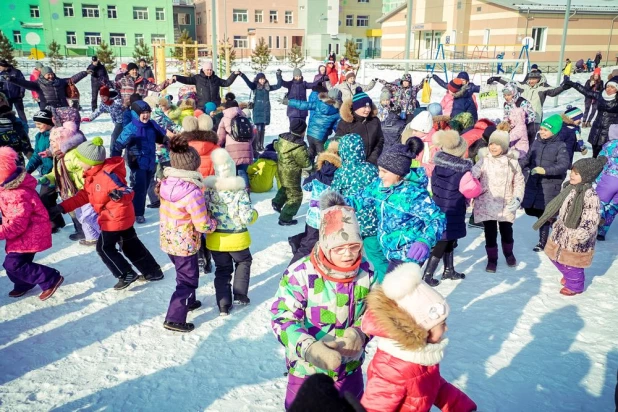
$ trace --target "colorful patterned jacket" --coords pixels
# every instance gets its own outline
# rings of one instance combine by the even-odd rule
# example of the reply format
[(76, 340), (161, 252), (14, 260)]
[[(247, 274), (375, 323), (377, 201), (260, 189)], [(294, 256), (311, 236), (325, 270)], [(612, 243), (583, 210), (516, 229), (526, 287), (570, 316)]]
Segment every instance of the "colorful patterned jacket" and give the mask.
[(112, 122), (116, 124), (123, 124), (123, 116), (125, 109), (122, 99), (118, 98), (114, 99), (110, 105), (103, 103), (101, 103), (89, 118), (91, 122), (103, 113), (109, 113), (111, 118)]

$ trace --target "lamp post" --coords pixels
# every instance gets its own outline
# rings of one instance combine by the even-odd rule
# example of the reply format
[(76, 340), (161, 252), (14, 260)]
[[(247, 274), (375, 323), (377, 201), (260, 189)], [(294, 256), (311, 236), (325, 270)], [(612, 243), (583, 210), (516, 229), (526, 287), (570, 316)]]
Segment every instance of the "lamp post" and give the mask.
[[(404, 55), (406, 60), (410, 59), (410, 54), (411, 32), (412, 10), (412, 0), (407, 0), (406, 19), (406, 27), (405, 48)], [(409, 70), (409, 66), (406, 62), (405, 68), (406, 74)]]
[[(566, 5), (564, 21), (562, 35), (560, 54), (558, 65), (557, 75), (557, 79), (556, 84), (561, 84), (561, 78), (562, 72), (560, 68), (564, 59), (564, 56), (566, 40), (568, 27), (570, 10), (571, 6), (571, 0), (567, 0), (567, 5)], [(558, 95), (554, 99), (554, 107), (557, 107), (558, 103)]]
[(211, 24), (212, 36), (211, 34), (212, 40), (212, 58), (213, 70), (216, 70), (217, 66), (218, 49), (217, 37), (216, 20), (216, 0), (211, 0)]
[(605, 66), (607, 66), (608, 65), (610, 49), (612, 36), (614, 24), (615, 20), (618, 19), (618, 16), (616, 16), (612, 21), (608, 42), (608, 44), (606, 56), (606, 62)]

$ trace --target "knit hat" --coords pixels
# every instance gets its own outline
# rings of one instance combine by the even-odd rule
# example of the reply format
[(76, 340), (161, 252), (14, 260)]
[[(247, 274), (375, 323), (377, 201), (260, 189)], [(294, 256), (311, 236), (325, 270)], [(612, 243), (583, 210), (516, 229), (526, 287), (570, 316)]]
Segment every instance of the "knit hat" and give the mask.
[(211, 117), (207, 114), (203, 114), (198, 117), (197, 116), (198, 124), (198, 130), (201, 131), (212, 131), (213, 127), (213, 121)]
[(134, 69), (139, 70), (137, 64), (136, 64), (132, 62), (127, 65), (127, 72), (129, 72)]
[(530, 67), (531, 70), (538, 70), (538, 65), (536, 64), (532, 64)]
[(598, 67), (593, 70), (593, 74), (596, 74), (600, 76), (601, 74), (601, 69), (602, 68)]
[(75, 150), (75, 155), (77, 159), (84, 163), (89, 165), (94, 166), (101, 164), (105, 161), (106, 155), (103, 139), (100, 137), (95, 137), (90, 141), (86, 141), (80, 144)]
[(613, 76), (615, 77), (610, 78), (606, 84), (605, 86), (611, 86), (617, 89), (618, 89), (618, 76)]
[(540, 71), (530, 71), (532, 72), (528, 73), (528, 79), (541, 79), (542, 77), (542, 75)]
[(427, 107), (427, 111), (433, 116), (439, 116), (443, 115), (443, 111), (442, 106), (438, 103), (434, 103), (436, 102), (429, 104)]
[(41, 69), (41, 76), (45, 76), (47, 74), (52, 74), (54, 73), (52, 68), (48, 66), (46, 66)]
[(126, 72), (127, 70), (128, 65), (127, 63), (123, 63), (120, 65), (120, 69)]
[(182, 127), (183, 131), (188, 132), (193, 132), (198, 130), (199, 128), (199, 123), (197, 118), (193, 116), (189, 115), (182, 120)]
[(142, 57), (142, 58), (139, 59), (138, 63), (145, 62), (143, 63), (147, 63), (146, 59)]
[(486, 127), (482, 134), (483, 139), (487, 140), (488, 141), (493, 133), (498, 128), (494, 125), (490, 125)]
[(50, 133), (50, 144), (57, 146), (58, 150), (65, 154), (70, 150), (75, 148), (80, 144), (86, 141), (85, 135), (79, 131), (76, 122), (67, 121), (62, 124), (62, 126), (58, 126), (53, 128)]
[(572, 169), (575, 169), (581, 177), (583, 183), (590, 183), (594, 182), (602, 171), (608, 159), (604, 156), (599, 156), (596, 158), (587, 158), (581, 159), (577, 161), (573, 164)]
[(458, 78), (455, 78), (448, 83), (448, 90), (453, 93), (458, 93), (456, 92), (460, 91), (463, 86), (462, 80)]
[(404, 73), (401, 78), (401, 82), (407, 81), (408, 82), (411, 84), (412, 82), (412, 77), (410, 73)]
[(230, 155), (225, 149), (221, 148), (217, 148), (211, 153), (211, 157), (216, 177), (224, 178), (235, 177), (236, 175), (236, 166), (235, 162)]
[(352, 106), (353, 112), (365, 106), (372, 107), (373, 103), (370, 97), (363, 91), (361, 87), (357, 87), (354, 95), (352, 99)]
[(502, 150), (502, 154), (507, 154), (509, 148), (510, 140), (509, 133), (505, 131), (500, 130), (496, 130), (491, 133), (488, 144), (496, 144), (500, 146)]
[(234, 93), (229, 92), (225, 95), (225, 99), (224, 108), (226, 109), (234, 107), (239, 107), (238, 102), (234, 99), (236, 99), (236, 97)]
[(380, 101), (389, 100), (391, 100), (392, 96), (392, 95), (389, 89), (387, 88), (383, 88), (381, 91), (380, 97)]
[(519, 97), (519, 92), (517, 86), (514, 82), (508, 82), (503, 88), (502, 90), (503, 94), (508, 95), (513, 95), (515, 99), (518, 95)]
[(205, 113), (200, 109), (195, 109), (193, 115), (198, 118)]
[(559, 114), (555, 114), (547, 118), (542, 122), (540, 127), (544, 128), (550, 131), (553, 135), (557, 135), (560, 131), (563, 125), (563, 121), (561, 116)]
[(43, 110), (39, 110), (33, 117), (33, 121), (36, 122), (42, 123), (47, 125), (54, 126), (53, 118), (52, 113), (51, 111), (44, 109)]
[(565, 115), (569, 117), (571, 120), (575, 121), (583, 119), (583, 113), (579, 108), (568, 105), (566, 111), (565, 110)]
[(17, 166), (18, 154), (11, 148), (7, 146), (2, 146), (0, 149), (0, 185), (4, 183), (12, 174), (16, 172)]
[(362, 244), (363, 242), (360, 232), (360, 228), (353, 208), (349, 207), (341, 195), (335, 191), (328, 190), (323, 193), (320, 198), (321, 219), (319, 233), (319, 245), (324, 255), (328, 258), (332, 249), (345, 245), (352, 244)]
[(152, 108), (156, 108), (158, 106), (159, 100), (155, 95), (148, 95), (142, 100), (145, 102)]
[(99, 93), (101, 97), (106, 96), (104, 97), (109, 97), (110, 95), (110, 91), (108, 87), (107, 86), (103, 86), (99, 89)]
[(415, 263), (405, 263), (398, 266), (393, 270), (385, 275), (382, 285), (383, 292), (386, 296), (396, 302), (398, 306), (410, 314), (421, 328), (428, 331), (446, 320), (450, 312), (450, 308), (444, 297), (438, 292), (422, 280), (422, 274), (420, 266)]
[(261, 79), (266, 79), (265, 74), (261, 72), (259, 73), (257, 73), (255, 77), (254, 82), (256, 83)]
[(36, 62), (35, 64), (35, 68), (39, 70), (39, 71), (43, 68), (43, 64), (39, 62)]
[(391, 172), (399, 176), (404, 176), (408, 174), (410, 170), (412, 161), (416, 156), (412, 151), (416, 148), (417, 142), (415, 138), (409, 138), (405, 145), (397, 143), (387, 148), (379, 157), (377, 163), (378, 166)]
[(307, 129), (307, 125), (305, 121), (301, 119), (297, 118), (292, 118), (290, 122), (290, 132), (294, 134), (299, 136), (303, 134), (306, 130)]
[[(186, 138), (181, 137), (177, 137), (170, 140), (170, 149), (169, 153), (171, 166), (172, 168), (190, 171), (196, 171), (200, 168), (201, 160), (199, 155), (195, 148), (190, 146)], [(183, 121), (183, 127), (184, 125), (184, 119)]]
[(96, 55), (92, 56), (91, 60), (94, 62), (94, 61), (98, 61), (98, 59)]
[(208, 70), (212, 70), (213, 68), (213, 64), (211, 60), (204, 62), (202, 68), (204, 71)]
[(342, 98), (342, 94), (340, 89), (333, 87), (328, 92), (328, 97), (333, 100), (339, 102), (341, 102)]
[(142, 99), (131, 104), (131, 110), (140, 115), (145, 112), (152, 112), (152, 110), (150, 106), (144, 101)]
[(345, 76), (345, 80), (347, 80), (351, 78), (356, 78), (356, 75), (354, 71), (348, 71)]
[(209, 114), (217, 109), (217, 105), (213, 102), (207, 102), (204, 106), (204, 112), (207, 114)]
[(131, 105), (137, 101), (141, 101), (142, 100), (142, 96), (141, 95), (137, 93), (132, 93), (134, 94), (130, 95), (129, 102)]
[(458, 79), (461, 79), (467, 81), (465, 82), (469, 82), (470, 81), (468, 73), (464, 71), (461, 71), (457, 76)]
[(302, 71), (298, 68), (294, 68), (293, 73), (293, 77), (302, 77)]
[(435, 133), (432, 138), (434, 143), (435, 144), (440, 147), (442, 151), (451, 155), (462, 158), (465, 154), (468, 147), (466, 140), (461, 137), (457, 131), (451, 130), (442, 130)]
[(433, 117), (429, 111), (423, 111), (413, 118), (408, 127), (409, 129), (419, 131), (426, 134), (432, 130), (433, 126)]

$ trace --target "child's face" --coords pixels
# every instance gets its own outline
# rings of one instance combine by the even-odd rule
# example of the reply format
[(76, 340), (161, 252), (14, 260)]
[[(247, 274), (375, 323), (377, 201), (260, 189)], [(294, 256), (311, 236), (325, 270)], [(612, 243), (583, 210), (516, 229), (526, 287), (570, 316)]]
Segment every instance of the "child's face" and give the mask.
[(368, 106), (364, 106), (356, 110), (355, 111), (356, 114), (362, 117), (368, 117), (372, 109)]
[(109, 99), (109, 97), (107, 96), (99, 96), (101, 97), (101, 101), (104, 103), (106, 103)]
[(401, 177), (381, 167), (379, 167), (379, 176), (381, 180), (384, 187), (388, 188), (396, 184), (400, 181), (401, 181)]
[(505, 94), (503, 95), (505, 100), (507, 101), (505, 102), (511, 102), (513, 98), (513, 95), (511, 94)]
[(85, 172), (91, 169), (94, 166), (85, 163), (81, 161), (78, 160), (77, 162), (84, 172)]
[(408, 81), (402, 81), (402, 86), (403, 88), (407, 88), (410, 87), (410, 82)]
[(357, 261), (362, 249), (362, 244), (358, 243), (353, 243), (351, 244), (343, 245), (330, 250), (330, 256), (329, 256), (331, 263), (339, 267), (345, 268), (353, 265)]
[(613, 86), (611, 85), (607, 85), (605, 91), (606, 89), (606, 93), (611, 96), (612, 95), (616, 94), (618, 90)]
[(447, 327), (446, 320), (438, 325), (434, 326), (433, 328), (429, 330), (429, 332), (427, 340), (428, 343), (435, 344), (439, 343), (443, 338), (444, 334), (446, 333), (448, 329)]
[(385, 107), (389, 107), (390, 105), (390, 100), (386, 99), (388, 100), (382, 100), (380, 101), (381, 105)]
[(569, 183), (572, 185), (576, 185), (582, 182), (582, 180), (581, 176), (577, 171), (576, 169), (572, 169), (570, 175)]
[(294, 80), (298, 81), (302, 80), (302, 76), (294, 76)]
[(143, 123), (148, 123), (148, 120), (149, 122), (151, 116), (151, 112), (142, 112), (139, 117), (140, 121)]
[(464, 79), (460, 79), (463, 86), (467, 85), (468, 83), (468, 81)]
[(259, 84), (264, 85), (266, 83), (266, 79), (265, 78), (261, 78), (258, 80)]
[(493, 157), (497, 157), (501, 155), (502, 155), (502, 147), (499, 145), (495, 143), (490, 143), (488, 147), (488, 149), (490, 153)]
[(543, 127), (541, 127), (539, 131), (539, 134), (542, 139), (548, 139), (552, 137), (553, 135), (553, 133), (547, 129)]
[(48, 125), (44, 123), (39, 122), (35, 122), (35, 125), (38, 130), (42, 133), (44, 132), (52, 129), (52, 126)]

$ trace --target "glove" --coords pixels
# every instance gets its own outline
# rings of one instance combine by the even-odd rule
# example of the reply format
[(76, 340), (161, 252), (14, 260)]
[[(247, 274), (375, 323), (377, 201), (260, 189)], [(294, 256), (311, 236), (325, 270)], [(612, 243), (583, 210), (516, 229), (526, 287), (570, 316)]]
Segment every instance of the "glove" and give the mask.
[(83, 119), (82, 117), (81, 122), (89, 122), (91, 121), (90, 118), (86, 117), (84, 118)]
[(281, 76), (282, 72), (281, 69), (277, 69), (276, 74), (277, 76)]
[(545, 175), (546, 173), (545, 169), (541, 167), (536, 167), (531, 170), (531, 175), (539, 174), (540, 175)]
[(342, 362), (342, 357), (340, 353), (328, 347), (322, 341), (317, 341), (310, 345), (305, 354), (305, 360), (318, 368), (331, 371), (334, 370), (340, 366)]
[(511, 212), (512, 213), (516, 212), (518, 210), (521, 203), (521, 200), (518, 198), (516, 197), (512, 199), (512, 200), (507, 206), (507, 211)]
[(38, 179), (38, 183), (41, 185), (46, 185), (50, 183), (49, 179), (46, 177), (42, 177)]
[(487, 84), (490, 85), (496, 81), (496, 78), (495, 77), (491, 77), (487, 80)]
[(411, 246), (407, 254), (407, 257), (418, 262), (422, 262), (427, 255), (429, 251), (429, 246), (423, 242), (415, 241)]
[(120, 190), (116, 189), (114, 189), (108, 193), (109, 196), (113, 201), (118, 202), (122, 199), (123, 195), (123, 194)]
[(350, 357), (355, 358), (364, 350), (365, 336), (357, 328), (351, 327), (346, 329), (345, 329), (343, 337), (337, 338), (333, 341), (329, 342), (324, 342), (326, 346), (340, 353), (344, 357)]
[(66, 213), (62, 207), (58, 204), (56, 204), (50, 208), (48, 212), (49, 214), (50, 220), (54, 220), (55, 219), (59, 216), (64, 213)]
[(287, 96), (285, 97), (281, 100), (281, 102), (282, 104), (287, 106), (289, 102), (289, 100)]
[(376, 82), (380, 79), (377, 78), (374, 78), (373, 81)]

